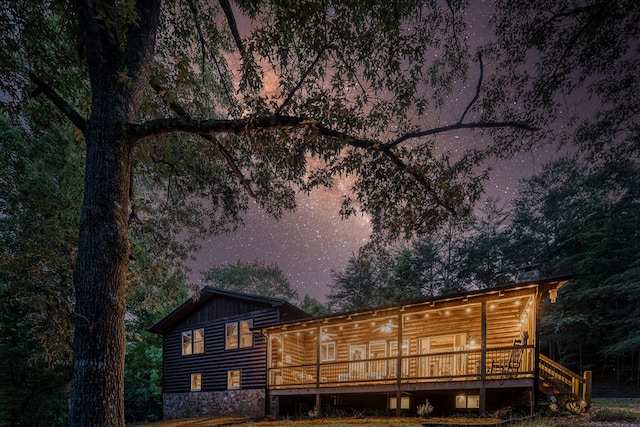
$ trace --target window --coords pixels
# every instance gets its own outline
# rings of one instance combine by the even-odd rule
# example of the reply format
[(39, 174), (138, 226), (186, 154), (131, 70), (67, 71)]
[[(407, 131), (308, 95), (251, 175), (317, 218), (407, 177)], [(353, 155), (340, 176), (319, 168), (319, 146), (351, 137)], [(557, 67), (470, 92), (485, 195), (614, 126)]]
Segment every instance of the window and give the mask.
[(240, 348), (249, 347), (253, 347), (253, 334), (251, 330), (252, 326), (252, 320), (245, 321), (240, 321)]
[(201, 391), (202, 385), (202, 377), (200, 373), (196, 373), (198, 374), (191, 374), (191, 391)]
[(204, 353), (204, 329), (196, 329), (194, 330), (186, 331), (182, 332), (182, 356), (187, 355)]
[(188, 355), (192, 354), (192, 331), (184, 331), (186, 332), (182, 332), (182, 355)]
[(252, 320), (228, 323), (225, 326), (225, 348), (228, 349), (244, 348), (253, 346), (253, 332), (251, 331), (252, 325)]
[(204, 330), (202, 329), (197, 329), (193, 331), (193, 353), (195, 354), (204, 353)]
[(225, 343), (225, 349), (233, 349), (238, 348), (238, 325), (237, 321), (232, 323), (227, 323), (225, 326), (225, 334), (226, 338)]
[(321, 344), (321, 360), (322, 362), (329, 361), (334, 361), (336, 358), (336, 351), (335, 342), (324, 342), (322, 343)]
[(234, 371), (228, 371), (227, 382), (228, 380), (228, 389), (240, 389), (241, 387), (241, 371), (237, 370), (232, 370)]

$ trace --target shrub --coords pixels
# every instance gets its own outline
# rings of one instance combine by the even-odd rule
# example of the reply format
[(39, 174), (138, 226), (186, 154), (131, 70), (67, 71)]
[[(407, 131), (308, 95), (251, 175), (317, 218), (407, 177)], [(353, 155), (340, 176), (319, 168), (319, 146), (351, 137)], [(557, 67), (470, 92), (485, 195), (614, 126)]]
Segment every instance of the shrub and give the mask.
[(427, 417), (433, 413), (434, 409), (434, 407), (429, 403), (428, 399), (427, 399), (424, 404), (418, 405), (417, 408), (417, 415), (421, 417)]

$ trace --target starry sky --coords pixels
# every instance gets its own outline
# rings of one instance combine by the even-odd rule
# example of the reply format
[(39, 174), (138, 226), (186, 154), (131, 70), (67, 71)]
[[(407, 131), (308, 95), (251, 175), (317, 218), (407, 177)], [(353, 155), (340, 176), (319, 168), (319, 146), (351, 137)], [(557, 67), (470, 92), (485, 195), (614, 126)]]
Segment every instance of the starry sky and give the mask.
[[(344, 220), (339, 217), (339, 207), (348, 184), (338, 182), (334, 190), (317, 189), (310, 196), (298, 195), (298, 211), (286, 214), (277, 222), (257, 206), (253, 206), (245, 217), (245, 227), (234, 233), (203, 239), (201, 250), (194, 254), (196, 260), (189, 265), (192, 270), (190, 281), (201, 285), (201, 273), (215, 266), (221, 266), (239, 261), (250, 262), (255, 260), (264, 261), (267, 265), (277, 264), (286, 275), (301, 299), (307, 294), (325, 303), (331, 281), (331, 270), (340, 271), (344, 269), (350, 256), (367, 242), (371, 231), (368, 218), (362, 215)], [(547, 147), (533, 151), (517, 153), (512, 159), (489, 165), (492, 169), (490, 180), (486, 182), (486, 195), (498, 198), (505, 203), (517, 196), (518, 181), (539, 172), (544, 164), (559, 155), (554, 147)], [(471, 48), (483, 44), (487, 37), (486, 18), (491, 12), (492, 3), (484, 1), (472, 4), (477, 10), (469, 15), (469, 31)], [(452, 114), (459, 115), (471, 98), (475, 89), (475, 81), (461, 87), (451, 104)], [(458, 144), (464, 145), (473, 142), (459, 139), (459, 134), (437, 135), (436, 144), (451, 150)]]
[[(253, 206), (245, 217), (246, 226), (233, 233), (209, 238), (202, 242), (202, 249), (195, 254), (196, 261), (191, 264), (192, 271), (191, 281), (200, 285), (201, 272), (216, 266), (221, 266), (239, 261), (250, 262), (256, 260), (264, 261), (268, 265), (277, 264), (286, 275), (302, 300), (306, 294), (325, 303), (331, 281), (331, 270), (340, 271), (344, 269), (351, 254), (355, 254), (368, 240), (371, 230), (367, 216), (360, 215), (344, 220), (340, 218), (339, 211), (343, 190), (334, 191), (319, 189), (308, 195), (298, 195), (298, 209), (277, 221), (261, 210), (257, 205)], [(493, 164), (490, 180), (486, 184), (486, 194), (506, 202), (517, 196), (518, 181), (539, 172), (544, 164), (555, 156), (556, 149), (520, 153), (510, 160)]]

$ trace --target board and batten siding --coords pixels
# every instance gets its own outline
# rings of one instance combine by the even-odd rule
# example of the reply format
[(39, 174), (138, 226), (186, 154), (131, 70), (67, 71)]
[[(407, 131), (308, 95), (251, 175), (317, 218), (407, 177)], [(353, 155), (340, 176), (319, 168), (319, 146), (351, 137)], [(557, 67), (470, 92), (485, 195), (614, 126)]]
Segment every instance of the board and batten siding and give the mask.
[[(266, 388), (266, 339), (259, 333), (253, 333), (253, 347), (225, 350), (225, 325), (230, 322), (245, 320), (253, 320), (254, 327), (275, 323), (280, 320), (279, 309), (253, 302), (223, 298), (212, 298), (214, 299), (178, 323), (171, 331), (164, 335), (163, 343), (164, 361), (164, 370), (163, 393), (176, 393), (189, 392), (191, 374), (198, 373), (202, 375), (202, 392), (206, 392), (227, 390), (227, 371), (234, 370), (241, 370), (241, 389)], [(181, 355), (182, 331), (204, 328), (204, 342), (205, 352), (201, 354)]]

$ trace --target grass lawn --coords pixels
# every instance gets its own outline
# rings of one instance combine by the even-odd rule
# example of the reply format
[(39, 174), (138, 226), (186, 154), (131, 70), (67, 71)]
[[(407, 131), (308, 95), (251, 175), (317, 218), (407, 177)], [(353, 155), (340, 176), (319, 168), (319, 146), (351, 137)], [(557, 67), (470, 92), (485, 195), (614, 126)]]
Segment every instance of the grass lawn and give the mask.
[[(279, 420), (249, 421), (234, 418), (210, 418), (168, 421), (149, 424), (136, 424), (137, 427), (215, 427), (234, 425), (240, 425), (248, 427), (275, 427), (312, 426), (335, 427), (357, 426), (378, 427), (408, 427), (421, 426), (425, 423), (438, 423), (442, 425), (467, 425), (474, 424), (478, 425), (495, 423), (501, 420), (494, 418), (436, 418), (432, 417), (421, 419), (416, 417), (394, 418), (381, 418), (368, 417), (362, 418), (277, 419)], [(621, 427), (640, 426), (640, 399), (593, 399), (590, 413), (577, 415), (566, 412), (551, 413), (539, 418), (510, 424), (515, 427)]]

